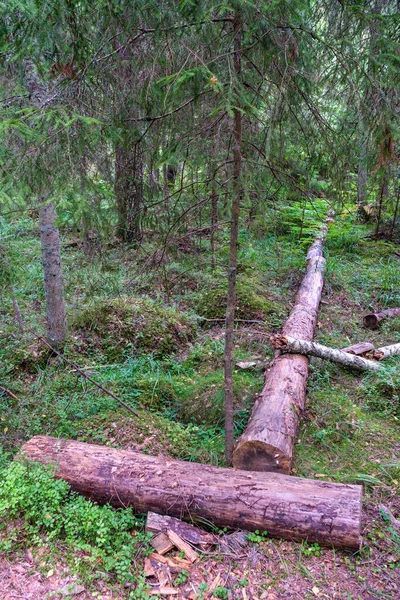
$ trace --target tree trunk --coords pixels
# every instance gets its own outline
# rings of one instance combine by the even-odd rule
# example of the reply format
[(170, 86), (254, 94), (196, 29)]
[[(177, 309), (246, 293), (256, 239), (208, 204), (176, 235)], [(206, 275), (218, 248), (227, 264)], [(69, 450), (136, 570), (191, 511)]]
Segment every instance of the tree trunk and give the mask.
[(399, 355), (400, 353), (400, 343), (399, 343), (388, 346), (377, 348), (372, 354), (374, 358), (378, 360), (382, 360), (389, 357)]
[(376, 329), (384, 319), (389, 318), (396, 317), (400, 317), (400, 308), (392, 308), (390, 309), (386, 309), (382, 311), (375, 313), (367, 315), (363, 318), (363, 322), (364, 326), (370, 329)]
[(55, 224), (56, 218), (56, 210), (54, 202), (47, 203), (42, 200), (39, 211), (39, 219), (43, 270), (46, 301), (47, 325), (47, 339), (50, 345), (59, 350), (63, 347), (66, 336), (66, 303), (65, 303), (61, 256), (59, 231)]
[[(281, 355), (276, 358), (267, 372), (263, 391), (256, 399), (250, 420), (245, 431), (238, 441), (233, 458), (233, 463), (236, 468), (261, 471), (277, 471), (286, 473), (290, 471), (299, 420), (304, 407), (308, 372), (308, 358), (300, 355)], [(319, 235), (310, 248), (307, 255), (308, 266), (294, 305), (281, 333), (286, 335), (312, 341), (323, 285), (323, 275), (325, 267), (325, 259), (321, 256), (328, 226), (324, 224)]]
[(380, 228), (382, 216), (384, 201), (387, 196), (388, 192), (389, 176), (388, 170), (385, 165), (381, 168), (383, 169), (378, 195), (378, 210), (376, 226), (375, 235), (375, 239), (379, 239)]
[(131, 244), (137, 244), (141, 242), (142, 236), (141, 220), (144, 206), (143, 181), (143, 168), (142, 147), (141, 143), (132, 141), (132, 146), (128, 148), (125, 144), (119, 143), (116, 148), (115, 177), (115, 193), (117, 201), (118, 219), (118, 236), (125, 242)]
[(363, 357), (348, 353), (338, 349), (334, 349), (317, 343), (282, 335), (276, 335), (271, 338), (272, 345), (283, 353), (298, 354), (308, 356), (312, 356), (332, 361), (341, 365), (359, 370), (363, 370), (376, 371), (380, 369), (380, 365), (376, 362)]
[[(242, 122), (240, 110), (234, 109), (233, 173), (234, 185), (231, 214), (230, 249), (228, 281), (227, 306), (225, 328), (224, 371), (224, 401), (225, 423), (225, 457), (228, 465), (232, 465), (232, 459), (234, 443), (233, 387), (233, 377), (232, 373), (233, 359), (233, 339), (236, 297), (237, 254), (240, 206), (243, 194), (242, 183)], [(241, 37), (242, 33), (241, 12), (239, 7), (236, 11), (233, 23), (234, 45), (234, 66), (236, 78), (240, 79), (241, 69)]]
[(43, 436), (38, 436), (25, 443), (21, 450), (28, 459), (57, 465), (56, 477), (66, 480), (74, 490), (100, 503), (108, 503), (117, 507), (132, 506), (137, 513), (151, 511), (193, 521), (196, 517), (210, 521), (219, 526), (263, 531), (280, 538), (308, 541), (330, 546), (360, 548), (361, 499), (362, 487), (357, 485), (348, 485), (310, 480), (269, 473), (251, 473), (169, 459), (162, 456), (154, 457), (130, 451)]

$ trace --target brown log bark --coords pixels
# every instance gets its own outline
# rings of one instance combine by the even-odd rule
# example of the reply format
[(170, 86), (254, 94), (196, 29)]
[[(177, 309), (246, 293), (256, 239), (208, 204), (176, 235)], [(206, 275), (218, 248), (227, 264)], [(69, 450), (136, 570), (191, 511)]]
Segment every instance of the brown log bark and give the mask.
[(396, 317), (400, 317), (400, 308), (390, 308), (379, 312), (367, 315), (363, 318), (363, 322), (364, 326), (370, 329), (374, 329), (378, 328), (380, 324), (384, 319), (389, 318)]
[[(286, 473), (290, 472), (299, 419), (304, 407), (308, 374), (308, 357), (288, 354), (276, 357), (267, 373), (263, 390), (256, 400), (247, 428), (239, 439), (234, 452), (233, 465), (237, 468), (258, 471), (276, 471)], [(327, 229), (326, 223), (317, 238), (311, 246), (307, 255), (308, 264), (306, 274), (297, 295), (295, 303), (282, 331), (284, 335), (312, 341), (323, 285), (323, 275), (325, 267), (325, 260), (322, 255)]]
[(249, 530), (266, 530), (272, 536), (289, 539), (310, 541), (329, 546), (359, 548), (360, 544), (361, 500), (362, 486), (309, 480), (272, 473), (266, 473), (235, 471), (231, 469), (174, 460), (162, 456), (154, 457), (126, 450), (122, 450), (70, 440), (62, 440), (45, 436), (38, 436), (33, 438), (21, 448), (27, 459), (57, 465), (56, 477), (66, 480), (74, 490), (99, 503), (108, 503), (117, 507), (132, 506), (136, 512), (152, 511), (190, 520), (200, 516), (218, 525)]
[(343, 352), (345, 352), (359, 356), (363, 356), (372, 351), (376, 349), (375, 348), (373, 344), (369, 342), (363, 342), (356, 344), (349, 347), (343, 348), (342, 349)]
[(297, 354), (301, 354), (307, 356), (312, 356), (332, 361), (347, 367), (359, 370), (379, 371), (381, 367), (376, 361), (342, 351), (342, 350), (331, 348), (317, 343), (281, 335), (276, 335), (271, 338), (271, 342), (274, 347), (284, 353)]

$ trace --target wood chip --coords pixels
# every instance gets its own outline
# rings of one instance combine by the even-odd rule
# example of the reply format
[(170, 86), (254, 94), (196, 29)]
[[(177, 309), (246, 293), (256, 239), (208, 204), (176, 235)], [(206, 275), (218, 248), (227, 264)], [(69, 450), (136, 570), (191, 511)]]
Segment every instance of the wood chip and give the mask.
[(169, 538), (165, 533), (160, 533), (150, 540), (151, 546), (155, 549), (158, 554), (162, 555), (174, 548), (174, 545)]
[(172, 571), (177, 570), (174, 572), (179, 572), (183, 569), (187, 569), (191, 567), (192, 563), (190, 561), (176, 557), (172, 559), (168, 557), (160, 555), (156, 553), (152, 553), (149, 557), (152, 562), (155, 561), (161, 564), (167, 565)]
[(188, 560), (193, 563), (198, 559), (197, 555), (195, 551), (177, 534), (173, 530), (167, 529), (167, 534), (172, 543), (180, 550), (184, 552)]
[(145, 559), (144, 566), (144, 571), (145, 577), (151, 577), (155, 576), (155, 571), (151, 561), (150, 558), (146, 557)]
[(167, 586), (162, 586), (158, 588), (155, 588), (147, 592), (150, 596), (155, 595), (164, 595), (162, 594), (168, 595), (166, 594), (172, 595), (176, 595), (178, 594), (178, 590), (174, 588)]
[(185, 541), (191, 544), (205, 548), (211, 545), (215, 545), (219, 542), (215, 536), (177, 518), (168, 516), (161, 515), (148, 511), (146, 525), (146, 532), (159, 533), (164, 533), (169, 529), (173, 531)]
[(219, 572), (211, 584), (208, 591), (208, 593), (210, 596), (215, 589), (216, 589), (220, 582), (221, 578), (221, 576)]

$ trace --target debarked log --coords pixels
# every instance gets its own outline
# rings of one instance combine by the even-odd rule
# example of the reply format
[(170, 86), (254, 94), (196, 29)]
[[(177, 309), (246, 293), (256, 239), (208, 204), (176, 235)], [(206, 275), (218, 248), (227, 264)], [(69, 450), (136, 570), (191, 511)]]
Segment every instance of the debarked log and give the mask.
[[(304, 408), (308, 373), (308, 360), (307, 356), (285, 354), (275, 358), (266, 374), (264, 388), (257, 397), (246, 429), (239, 439), (234, 451), (233, 464), (236, 468), (258, 471), (276, 471), (289, 474), (293, 457), (293, 453), (300, 417)], [(282, 334), (312, 341), (323, 285), (323, 275), (325, 267), (325, 260), (322, 255), (328, 225), (324, 224), (319, 235), (310, 248), (307, 255), (307, 269), (290, 314), (282, 330)]]
[(271, 338), (271, 342), (274, 348), (279, 349), (282, 353), (299, 354), (307, 356), (312, 356), (332, 361), (341, 365), (359, 370), (378, 371), (382, 366), (375, 361), (345, 352), (342, 350), (331, 348), (318, 343), (282, 335), (276, 335)]
[(378, 312), (367, 315), (363, 318), (363, 322), (364, 326), (370, 329), (376, 329), (384, 319), (395, 317), (400, 317), (400, 308), (391, 308)]
[(36, 436), (23, 445), (22, 450), (27, 459), (56, 465), (55, 476), (68, 482), (72, 489), (99, 503), (108, 503), (116, 507), (131, 507), (139, 513), (151, 511), (189, 520), (205, 519), (221, 527), (266, 531), (272, 536), (285, 539), (304, 540), (330, 546), (359, 549), (361, 541), (360, 532), (362, 486), (318, 481), (277, 474), (243, 471), (175, 460), (162, 456), (155, 457), (131, 451), (44, 436)]
[(387, 346), (378, 348), (372, 353), (373, 358), (374, 358), (379, 361), (392, 356), (400, 355), (400, 343), (399, 343)]

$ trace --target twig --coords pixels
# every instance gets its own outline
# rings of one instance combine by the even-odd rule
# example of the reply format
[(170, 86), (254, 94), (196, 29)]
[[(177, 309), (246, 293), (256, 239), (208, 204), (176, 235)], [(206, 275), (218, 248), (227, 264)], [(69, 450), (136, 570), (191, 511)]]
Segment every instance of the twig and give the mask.
[(0, 389), (4, 391), (6, 393), (11, 397), (17, 401), (20, 402), (22, 402), (23, 401), (19, 398), (12, 392), (7, 388), (4, 387), (0, 385)]
[(119, 398), (112, 392), (86, 374), (76, 363), (68, 359), (57, 350), (43, 337), (38, 334), (32, 330), (27, 328), (35, 337), (45, 343), (46, 346), (50, 348), (53, 352), (68, 364), (74, 368), (81, 376), (88, 380), (123, 406), (131, 413), (139, 419), (139, 415), (132, 408)]

